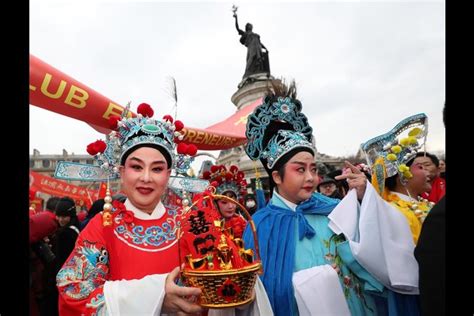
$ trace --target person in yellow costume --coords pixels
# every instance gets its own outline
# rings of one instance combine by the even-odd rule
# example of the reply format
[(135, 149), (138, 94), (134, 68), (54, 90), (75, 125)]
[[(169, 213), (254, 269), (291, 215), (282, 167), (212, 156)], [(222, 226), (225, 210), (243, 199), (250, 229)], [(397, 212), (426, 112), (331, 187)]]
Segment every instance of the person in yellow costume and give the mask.
[[(427, 130), (427, 116), (422, 113), (407, 118), (400, 122), (389, 132), (371, 139), (361, 146), (372, 169), (372, 184), (381, 197), (402, 213), (407, 219), (415, 245), (420, 234), (423, 221), (432, 207), (433, 203), (421, 198), (422, 193), (429, 191), (431, 186), (428, 180), (428, 175), (421, 164), (414, 161), (418, 150), (423, 147), (426, 140)], [(401, 136), (406, 130), (410, 130), (407, 135)]]

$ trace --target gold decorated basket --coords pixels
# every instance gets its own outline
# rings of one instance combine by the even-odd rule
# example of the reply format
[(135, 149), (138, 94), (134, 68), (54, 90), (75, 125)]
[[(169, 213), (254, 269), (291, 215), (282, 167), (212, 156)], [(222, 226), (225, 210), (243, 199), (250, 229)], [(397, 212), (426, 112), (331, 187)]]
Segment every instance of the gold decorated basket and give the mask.
[[(198, 270), (187, 268), (182, 269), (181, 274), (181, 279), (186, 286), (200, 288), (202, 292), (198, 300), (198, 304), (207, 308), (224, 308), (235, 307), (250, 303), (253, 299), (253, 290), (256, 282), (257, 276), (263, 272), (259, 253), (258, 242), (255, 225), (250, 215), (244, 206), (240, 203), (229, 197), (224, 195), (212, 194), (213, 197), (227, 200), (237, 204), (244, 212), (247, 218), (253, 233), (255, 248), (255, 260), (250, 264), (244, 267), (238, 269), (218, 270)], [(196, 203), (196, 202), (184, 212), (185, 215)], [(210, 196), (206, 196), (202, 199), (208, 199)], [(182, 236), (181, 231), (178, 236)]]

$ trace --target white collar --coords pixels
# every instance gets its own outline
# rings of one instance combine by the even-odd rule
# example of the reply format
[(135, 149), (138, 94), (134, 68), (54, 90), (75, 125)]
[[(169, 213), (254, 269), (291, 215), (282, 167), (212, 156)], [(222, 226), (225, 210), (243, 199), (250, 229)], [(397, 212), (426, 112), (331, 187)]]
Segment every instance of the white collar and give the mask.
[(274, 188), (273, 195), (274, 195), (278, 198), (289, 208), (294, 211), (296, 211), (297, 204), (294, 203), (289, 201), (278, 194), (278, 193)]
[(411, 202), (419, 202), (416, 199), (409, 196), (405, 194), (398, 192), (393, 191), (391, 192), (397, 195), (397, 196), (403, 200)]
[(164, 214), (166, 210), (162, 202), (161, 201), (157, 204), (155, 208), (151, 214), (149, 214), (141, 210), (140, 210), (131, 203), (129, 199), (127, 199), (124, 203), (126, 209), (133, 212), (135, 217), (139, 219), (146, 220), (153, 220), (161, 218)]

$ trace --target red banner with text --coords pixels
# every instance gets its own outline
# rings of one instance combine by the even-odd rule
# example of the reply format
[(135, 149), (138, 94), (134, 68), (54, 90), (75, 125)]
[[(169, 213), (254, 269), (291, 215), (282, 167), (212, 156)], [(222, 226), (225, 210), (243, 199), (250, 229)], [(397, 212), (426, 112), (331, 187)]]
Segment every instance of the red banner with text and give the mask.
[(89, 190), (83, 187), (78, 186), (67, 183), (67, 182), (50, 177), (30, 170), (30, 182), (29, 180), (30, 191), (37, 192), (41, 192), (50, 195), (60, 197), (68, 196), (75, 200), (78, 205), (82, 206), (82, 203), (86, 205), (88, 209), (97, 198), (98, 192), (93, 190)]

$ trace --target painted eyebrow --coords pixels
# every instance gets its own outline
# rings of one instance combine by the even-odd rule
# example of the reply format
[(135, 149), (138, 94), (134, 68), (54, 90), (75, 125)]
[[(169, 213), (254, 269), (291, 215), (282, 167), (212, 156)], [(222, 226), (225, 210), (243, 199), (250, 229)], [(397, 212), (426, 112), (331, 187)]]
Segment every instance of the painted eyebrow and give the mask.
[[(306, 163), (299, 161), (294, 161), (290, 163), (300, 165), (302, 166), (306, 166)], [(316, 163), (311, 163), (310, 166), (316, 166)]]
[[(164, 160), (156, 160), (158, 161), (153, 161), (152, 164), (166, 164), (166, 161)], [(131, 157), (130, 160), (136, 161), (141, 163), (145, 163), (142, 160), (136, 157)]]

